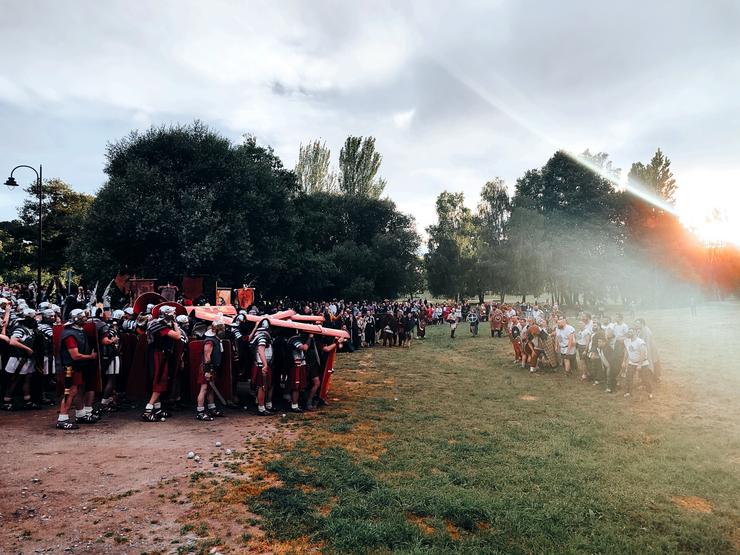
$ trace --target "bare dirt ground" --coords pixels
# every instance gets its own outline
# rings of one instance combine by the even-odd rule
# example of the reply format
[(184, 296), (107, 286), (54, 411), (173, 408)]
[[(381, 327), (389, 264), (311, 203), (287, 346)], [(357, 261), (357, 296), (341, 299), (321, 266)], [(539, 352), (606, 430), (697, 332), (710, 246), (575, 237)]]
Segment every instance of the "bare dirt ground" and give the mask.
[[(183, 411), (164, 423), (146, 423), (138, 420), (139, 411), (132, 410), (107, 417), (98, 424), (67, 432), (54, 429), (55, 409), (0, 414), (0, 553), (129, 553), (226, 552), (230, 549), (210, 548), (206, 541), (215, 534), (208, 515), (199, 515), (195, 483), (236, 472), (243, 476), (250, 460), (259, 458), (264, 446), (293, 435), (289, 421), (278, 416), (268, 419), (234, 411), (213, 422), (196, 422), (191, 412)], [(218, 534), (227, 544), (238, 545), (239, 536), (246, 531), (253, 537), (260, 534), (255, 522), (242, 503), (228, 519), (232, 526), (225, 528), (220, 518)], [(199, 462), (186, 458), (189, 450), (201, 457)]]

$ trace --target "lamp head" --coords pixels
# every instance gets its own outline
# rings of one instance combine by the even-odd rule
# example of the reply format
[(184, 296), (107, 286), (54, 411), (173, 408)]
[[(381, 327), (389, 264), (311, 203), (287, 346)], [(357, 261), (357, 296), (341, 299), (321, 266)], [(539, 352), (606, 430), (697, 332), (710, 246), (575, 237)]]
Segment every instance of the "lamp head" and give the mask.
[(18, 187), (18, 184), (13, 176), (10, 176), (6, 181), (4, 184), (9, 188)]

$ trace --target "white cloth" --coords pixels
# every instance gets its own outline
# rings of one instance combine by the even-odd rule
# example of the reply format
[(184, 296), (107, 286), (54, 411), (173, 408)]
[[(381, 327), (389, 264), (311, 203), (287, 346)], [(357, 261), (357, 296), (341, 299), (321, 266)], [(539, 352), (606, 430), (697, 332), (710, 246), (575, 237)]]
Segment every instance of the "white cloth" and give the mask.
[(107, 369), (106, 370), (106, 375), (118, 375), (120, 372), (120, 357), (116, 356), (110, 361)]
[(12, 374), (26, 375), (31, 374), (34, 370), (34, 361), (31, 359), (22, 359), (15, 357), (9, 357), (5, 370), (7, 373)]

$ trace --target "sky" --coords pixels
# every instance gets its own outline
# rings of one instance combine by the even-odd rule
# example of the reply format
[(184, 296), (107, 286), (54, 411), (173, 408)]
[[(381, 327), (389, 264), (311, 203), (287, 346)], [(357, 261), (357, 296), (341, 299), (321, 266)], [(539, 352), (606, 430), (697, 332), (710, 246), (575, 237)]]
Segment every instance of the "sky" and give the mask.
[[(79, 191), (94, 193), (104, 182), (105, 147), (137, 128), (200, 120), (237, 142), (245, 132), (255, 135), (260, 144), (272, 146), (287, 167), (294, 167), (300, 144), (322, 138), (331, 149), (334, 165), (346, 135), (373, 135), (383, 158), (380, 174), (388, 181), (386, 192), (403, 211), (413, 214), (420, 232), (435, 221), (434, 202), (440, 191), (462, 191), (472, 209), (485, 182), (499, 176), (511, 187), (526, 170), (542, 166), (556, 150), (608, 152), (615, 167), (628, 169), (633, 161), (647, 162), (658, 147), (669, 157), (679, 186), (676, 208), (685, 223), (740, 244), (740, 3), (735, 0), (674, 0), (603, 2), (567, 0), (552, 2), (522, 0), (386, 2), (298, 1), (176, 1), (138, 2), (105, 0), (64, 2), (0, 0), (0, 173), (4, 177), (17, 164), (44, 165), (44, 177), (59, 177)], [(14, 218), (24, 194), (0, 186), (0, 219)], [(32, 172), (20, 169), (15, 176), (22, 184), (32, 181)], [(712, 214), (720, 223), (704, 223)]]

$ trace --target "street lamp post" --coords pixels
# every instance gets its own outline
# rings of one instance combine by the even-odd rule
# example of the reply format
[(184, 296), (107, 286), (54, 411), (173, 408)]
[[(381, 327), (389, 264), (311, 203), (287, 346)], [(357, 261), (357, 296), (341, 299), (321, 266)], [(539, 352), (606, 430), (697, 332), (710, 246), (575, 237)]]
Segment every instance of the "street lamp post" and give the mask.
[(37, 258), (37, 276), (36, 301), (37, 307), (41, 299), (41, 278), (42, 256), (42, 228), (43, 206), (42, 173), (42, 166), (40, 165), (38, 171), (31, 166), (25, 165), (18, 165), (12, 170), (8, 179), (6, 180), (5, 185), (11, 188), (19, 186), (12, 174), (18, 169), (23, 168), (30, 169), (35, 173), (37, 178), (36, 191), (38, 198), (38, 235)]

